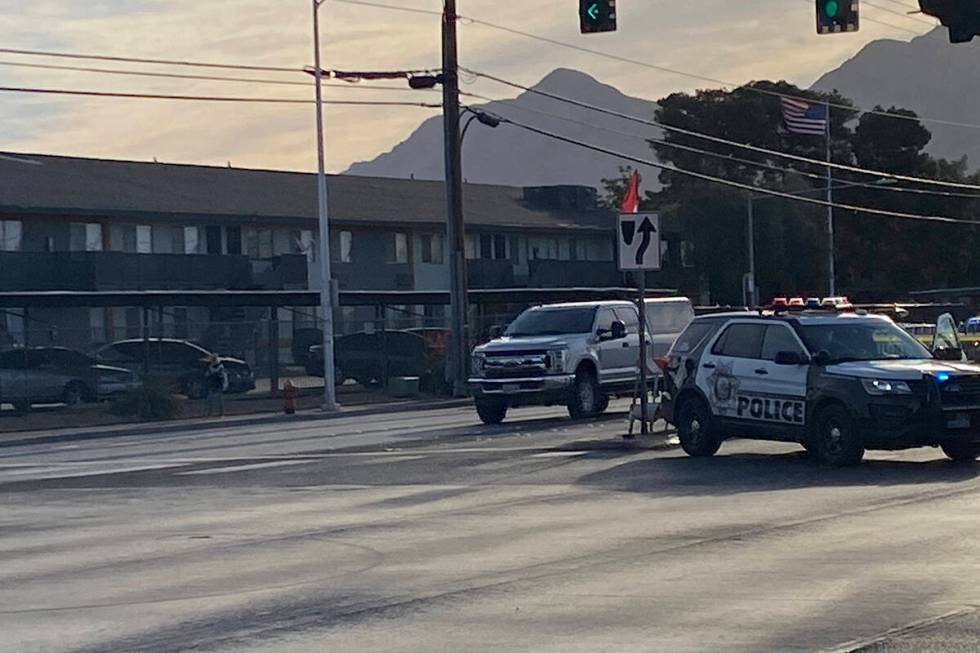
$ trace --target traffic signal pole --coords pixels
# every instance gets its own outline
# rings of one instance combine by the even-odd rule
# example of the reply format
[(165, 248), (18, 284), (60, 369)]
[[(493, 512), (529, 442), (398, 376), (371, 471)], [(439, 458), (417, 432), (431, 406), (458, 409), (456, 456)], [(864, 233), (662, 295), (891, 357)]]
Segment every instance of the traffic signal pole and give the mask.
[(445, 147), (445, 173), (447, 204), (447, 238), (449, 246), (450, 320), (452, 335), (449, 365), (454, 396), (461, 397), (467, 395), (467, 377), (469, 357), (467, 330), (467, 293), (465, 247), (465, 231), (463, 211), (459, 88), (456, 1), (445, 0), (442, 29), (444, 141)]

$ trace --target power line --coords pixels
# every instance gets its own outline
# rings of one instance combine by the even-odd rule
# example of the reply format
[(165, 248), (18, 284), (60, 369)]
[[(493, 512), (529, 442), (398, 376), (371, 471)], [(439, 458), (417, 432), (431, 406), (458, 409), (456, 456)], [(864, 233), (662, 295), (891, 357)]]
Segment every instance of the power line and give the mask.
[[(313, 87), (313, 82), (285, 80), (280, 80), (265, 78), (250, 78), (156, 72), (60, 65), (54, 64), (41, 64), (7, 61), (0, 61), (0, 66), (36, 69), (130, 76), (171, 79), (206, 81), (236, 82), (254, 84), (279, 85)], [(407, 91), (416, 90), (406, 87), (394, 87), (375, 85), (364, 85), (345, 82), (341, 83), (324, 82), (325, 86), (338, 88), (376, 90)]]
[(332, 0), (333, 2), (371, 7), (398, 11), (428, 15), (432, 15), (441, 17), (444, 12), (433, 10), (429, 10), (420, 8), (392, 5), (383, 3), (360, 0)]
[(533, 133), (621, 159), (731, 187), (799, 202), (844, 210), (903, 219), (958, 224), (967, 224), (975, 226), (980, 223), (973, 221), (940, 216), (931, 216), (912, 214), (830, 202), (737, 182), (648, 160), (618, 152), (600, 146), (596, 146), (506, 118), (497, 116), (504, 122)]
[[(180, 95), (116, 92), (18, 87), (12, 87), (0, 86), (0, 92), (24, 93), (50, 95), (82, 96), (91, 97), (160, 100), (198, 101), (205, 102), (287, 104), (315, 104), (315, 100), (280, 98), (215, 96)], [(392, 101), (325, 100), (322, 104), (333, 105), (374, 106), (397, 106), (442, 109), (442, 104)]]
[(144, 58), (95, 54), (86, 54), (6, 48), (0, 48), (0, 53), (7, 54), (89, 60), (107, 61), (161, 65), (224, 69), (275, 72), (303, 72), (303, 67), (288, 67), (234, 64), (223, 63)]
[[(739, 157), (672, 142), (657, 138), (638, 136), (637, 134), (605, 126), (578, 120), (557, 114), (515, 104), (507, 108), (534, 113), (581, 126), (635, 138), (642, 138), (648, 142), (666, 147), (690, 152), (734, 163), (738, 163), (785, 174), (793, 174), (807, 178), (826, 182), (826, 175), (818, 174)], [(860, 187), (889, 192), (968, 199), (980, 199), (980, 194), (962, 193), (882, 185), (871, 182), (853, 182), (847, 184), (847, 188)], [(513, 102), (513, 100), (497, 100), (496, 103)]]
[[(874, 3), (869, 0), (863, 0), (863, 4), (884, 12), (891, 14), (916, 22), (927, 25), (934, 28), (937, 24), (931, 21), (922, 19), (908, 13), (897, 11)], [(909, 7), (901, 3), (895, 3), (907, 8)]]
[(980, 190), (980, 186), (976, 185), (899, 175), (882, 171), (870, 170), (848, 165), (818, 160), (738, 142), (690, 130), (668, 125), (654, 120), (649, 120), (594, 105), (526, 86), (484, 73), (469, 69), (469, 73), (518, 89), (569, 104), (634, 122), (651, 126), (697, 138), (786, 159), (793, 160), (825, 168), (829, 167), (850, 172), (872, 176), (885, 177), (914, 183), (975, 190)]

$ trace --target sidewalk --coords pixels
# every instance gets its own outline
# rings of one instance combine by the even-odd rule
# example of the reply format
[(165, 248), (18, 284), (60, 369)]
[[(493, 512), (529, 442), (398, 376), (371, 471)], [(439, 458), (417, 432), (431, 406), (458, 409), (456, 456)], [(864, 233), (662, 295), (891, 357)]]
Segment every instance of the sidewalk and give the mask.
[[(203, 417), (203, 412), (192, 417), (165, 421), (133, 421), (121, 423), (125, 418), (109, 415), (104, 408), (84, 416), (81, 411), (52, 413), (43, 417), (57, 419), (57, 424), (38, 425), (18, 430), (4, 428), (7, 420), (30, 420), (39, 416), (35, 414), (19, 417), (7, 417), (0, 421), (0, 448), (40, 444), (47, 444), (107, 438), (197, 431), (210, 429), (267, 424), (305, 422), (371, 415), (380, 410), (387, 412), (408, 412), (470, 406), (470, 399), (445, 399), (433, 398), (406, 400), (383, 398), (351, 405), (345, 403), (337, 413), (325, 414), (319, 408), (321, 398), (317, 396), (300, 396), (296, 415), (282, 414), (282, 399), (246, 397), (226, 402), (226, 418)], [(235, 401), (248, 402), (258, 401), (271, 402), (268, 406), (251, 406), (251, 412), (233, 412)], [(82, 426), (66, 427), (61, 425), (69, 421)]]

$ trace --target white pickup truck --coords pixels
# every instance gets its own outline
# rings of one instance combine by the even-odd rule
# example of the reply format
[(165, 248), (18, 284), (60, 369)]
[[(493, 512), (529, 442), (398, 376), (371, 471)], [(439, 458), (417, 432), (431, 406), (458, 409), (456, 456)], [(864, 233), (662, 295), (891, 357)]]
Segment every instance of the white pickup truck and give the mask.
[[(640, 328), (637, 307), (630, 301), (600, 301), (539, 306), (526, 310), (511, 323), (502, 336), (476, 348), (473, 353), (471, 385), (477, 411), (483, 423), (493, 424), (502, 422), (510, 407), (525, 405), (566, 405), (572, 418), (584, 418), (600, 414), (605, 410), (611, 397), (631, 394), (635, 389), (639, 373)], [(652, 375), (659, 373), (652, 360), (665, 355), (676, 337), (695, 318), (691, 302), (685, 298), (647, 299), (647, 317), (648, 369)]]

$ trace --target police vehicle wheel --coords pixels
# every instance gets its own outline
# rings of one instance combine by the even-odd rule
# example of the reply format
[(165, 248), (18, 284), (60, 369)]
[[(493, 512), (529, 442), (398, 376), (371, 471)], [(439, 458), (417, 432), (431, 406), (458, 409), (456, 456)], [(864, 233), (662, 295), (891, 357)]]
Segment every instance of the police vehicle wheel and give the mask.
[(477, 399), (475, 404), (478, 415), (483, 423), (490, 425), (499, 424), (505, 419), (508, 408), (507, 403), (496, 399)]
[(946, 456), (952, 460), (958, 462), (975, 462), (980, 456), (980, 443), (954, 441), (942, 443), (941, 447)]
[(813, 439), (820, 460), (826, 464), (836, 466), (847, 466), (859, 464), (864, 454), (864, 447), (860, 434), (847, 410), (840, 405), (830, 405), (821, 409), (815, 417)]
[(573, 419), (581, 419), (598, 415), (599, 411), (601, 393), (594, 373), (584, 369), (578, 372), (573, 386), (567, 407), (570, 415)]
[(712, 431), (710, 423), (711, 416), (707, 406), (699, 399), (689, 399), (680, 406), (676, 423), (677, 431), (681, 446), (688, 455), (694, 457), (708, 457), (714, 455), (720, 447), (721, 442)]

